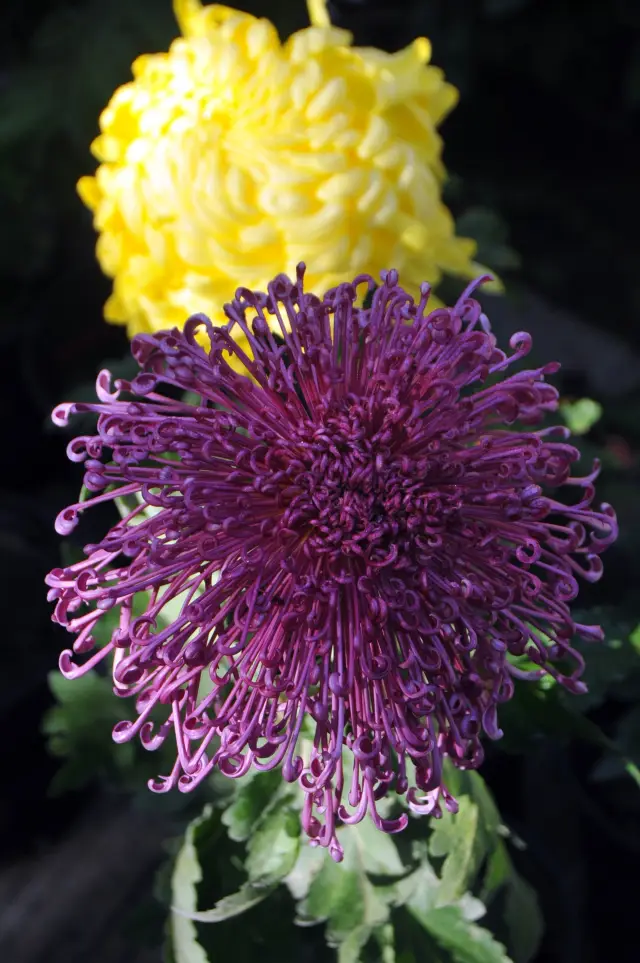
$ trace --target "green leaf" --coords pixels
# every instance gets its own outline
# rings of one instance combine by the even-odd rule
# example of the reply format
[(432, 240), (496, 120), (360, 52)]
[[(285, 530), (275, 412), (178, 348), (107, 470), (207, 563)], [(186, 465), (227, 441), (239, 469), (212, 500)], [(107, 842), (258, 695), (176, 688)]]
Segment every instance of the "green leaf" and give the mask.
[(440, 886), (440, 881), (426, 857), (413, 872), (394, 883), (389, 889), (391, 902), (394, 907), (404, 906), (411, 901), (421, 912), (426, 912), (435, 907), (438, 893)]
[(294, 867), (300, 847), (300, 831), (299, 813), (293, 809), (290, 795), (286, 796), (267, 812), (248, 842), (245, 866), (251, 884), (257, 887), (269, 887), (282, 881)]
[[(198, 885), (203, 879), (203, 872), (198, 853), (203, 852), (206, 860), (208, 852), (217, 851), (220, 844), (220, 827), (219, 816), (209, 804), (200, 816), (191, 822), (188, 827), (174, 867), (172, 878), (172, 918), (171, 923), (176, 963), (180, 963), (179, 946), (175, 944), (178, 936), (184, 946), (184, 952), (193, 953), (194, 963), (200, 963), (202, 958), (195, 954), (202, 949), (197, 942), (197, 931), (194, 923), (217, 923), (241, 914), (245, 912), (266, 898), (275, 888), (276, 884), (259, 888), (248, 882), (241, 885), (238, 891), (218, 900), (212, 908), (207, 910), (198, 910)], [(188, 954), (183, 959), (191, 963), (191, 958)], [(198, 950), (192, 949), (195, 941)]]
[(355, 870), (346, 868), (343, 864), (336, 864), (324, 850), (322, 866), (312, 881), (306, 897), (297, 907), (297, 922), (303, 926), (331, 920), (334, 933), (338, 941), (342, 934), (346, 935), (357, 923), (362, 914), (359, 873)]
[(586, 643), (578, 643), (577, 647), (585, 657), (586, 665), (582, 679), (588, 687), (588, 692), (583, 695), (571, 697), (571, 706), (581, 712), (586, 712), (604, 703), (609, 696), (618, 698), (621, 688), (628, 682), (640, 678), (640, 662), (639, 653), (633, 643), (632, 634), (627, 640), (622, 632), (620, 635), (608, 635), (604, 644), (595, 645)]
[(371, 937), (373, 933), (389, 921), (389, 889), (376, 887), (369, 881), (365, 868), (364, 837), (357, 832), (363, 824), (341, 828), (337, 833), (344, 850), (343, 863), (335, 863), (326, 852), (323, 865), (311, 883), (307, 896), (298, 906), (298, 923), (305, 925), (323, 921), (327, 921), (326, 938), (330, 946), (338, 947), (338, 963), (358, 963), (361, 951)]
[[(218, 923), (243, 913), (260, 903), (275, 890), (277, 882), (267, 886), (257, 887), (250, 883), (244, 883), (238, 891), (220, 899), (210, 910), (193, 911), (188, 914), (189, 920), (204, 923)], [(173, 913), (181, 912), (176, 908)]]
[(508, 883), (513, 870), (505, 842), (499, 839), (494, 849), (489, 855), (480, 895), (483, 902), (487, 903)]
[[(90, 671), (77, 679), (69, 680), (56, 671), (49, 675), (49, 684), (57, 703), (44, 716), (41, 729), (48, 738), (48, 748), (51, 753), (65, 760), (51, 782), (51, 792), (55, 795), (77, 788), (99, 779), (116, 788), (138, 794), (137, 803), (176, 809), (189, 804), (188, 796), (182, 794), (169, 794), (159, 797), (148, 792), (145, 784), (147, 779), (171, 768), (175, 760), (175, 749), (169, 740), (153, 753), (146, 751), (137, 739), (122, 743), (114, 743), (111, 730), (117, 722), (134, 718), (135, 710), (130, 700), (119, 698), (113, 691), (111, 678)], [(158, 722), (164, 718), (165, 708), (158, 707), (151, 712), (151, 721)], [(109, 638), (113, 626), (102, 629)]]
[(588, 433), (595, 423), (600, 420), (602, 413), (602, 406), (594, 400), (589, 398), (583, 398), (574, 402), (564, 401), (560, 405), (560, 412), (571, 432), (575, 435), (583, 435)]
[(293, 868), (283, 881), (296, 901), (302, 901), (307, 895), (312, 883), (323, 867), (326, 855), (325, 850), (320, 847), (313, 847), (303, 842), (300, 848), (296, 862)]
[[(582, 740), (612, 754), (621, 761), (627, 773), (640, 785), (640, 772), (634, 762), (592, 721), (580, 713), (575, 705), (580, 696), (567, 696), (558, 693), (559, 687), (544, 691), (534, 686), (528, 685), (519, 687), (516, 699), (502, 707), (502, 715), (505, 731), (509, 731), (512, 722), (514, 731), (520, 729), (521, 739), (532, 738), (537, 732), (567, 740), (572, 737)], [(526, 729), (522, 729), (525, 719), (527, 724)]]
[[(484, 914), (484, 903), (493, 899), (499, 891), (505, 890), (505, 916), (511, 945), (516, 963), (526, 963), (535, 954), (542, 932), (542, 920), (535, 893), (515, 871), (505, 843), (500, 834), (503, 830), (498, 810), (482, 778), (475, 772), (457, 772), (446, 776), (447, 783), (460, 799), (461, 822), (460, 814), (451, 816), (444, 828), (438, 825), (434, 831), (430, 847), (433, 855), (447, 855), (442, 868), (442, 884), (438, 891), (428, 871), (422, 868), (420, 891), (432, 894), (426, 901), (423, 895), (420, 902), (415, 894), (410, 897), (411, 906), (425, 912), (453, 903), (467, 921), (472, 922)], [(472, 897), (468, 891), (475, 878), (478, 866), (486, 856), (486, 866), (481, 891), (481, 901)], [(466, 814), (470, 801), (477, 808), (478, 818), (474, 837), (474, 821)]]
[(183, 843), (176, 860), (172, 877), (172, 900), (174, 905), (169, 922), (173, 954), (176, 963), (209, 963), (206, 953), (198, 942), (195, 923), (189, 917), (197, 911), (197, 885), (202, 879), (202, 872), (198, 858), (194, 838), (197, 828), (207, 821), (211, 814), (211, 807), (206, 807), (202, 815), (192, 822), (187, 829)]
[(446, 759), (444, 771), (444, 781), (456, 798), (464, 795), (469, 797), (478, 806), (478, 830), (487, 849), (493, 848), (495, 839), (503, 830), (502, 822), (499, 811), (491, 794), (482, 776), (476, 771), (464, 771), (456, 768), (450, 761)]
[[(618, 723), (615, 732), (615, 742), (622, 756), (628, 760), (627, 767), (640, 764), (640, 706), (635, 705), (624, 714)], [(592, 778), (598, 781), (604, 781), (608, 779), (615, 778), (623, 774), (625, 767), (620, 756), (617, 758), (605, 757), (595, 769)]]
[(509, 935), (509, 944), (515, 963), (528, 963), (535, 957), (540, 945), (543, 931), (543, 920), (535, 890), (512, 868), (506, 896), (505, 917)]
[(127, 706), (115, 696), (109, 680), (91, 671), (77, 679), (68, 681), (58, 672), (50, 673), (48, 679), (50, 688), (57, 702), (44, 716), (41, 729), (48, 738), (48, 748), (52, 754), (66, 760), (54, 777), (50, 787), (53, 795), (83, 786), (98, 776), (115, 774), (130, 767), (133, 761), (134, 749), (130, 743), (118, 746), (111, 740), (111, 730), (116, 723), (127, 716)]
[(479, 807), (469, 796), (462, 796), (459, 800), (459, 812), (454, 814), (445, 811), (437, 824), (430, 839), (429, 850), (431, 855), (437, 857), (445, 857), (441, 872), (441, 884), (438, 895), (438, 904), (442, 906), (456, 901), (470, 888), (476, 877), (486, 851), (479, 829)]
[(436, 940), (440, 945), (446, 949), (457, 963), (511, 963), (504, 947), (496, 941), (489, 931), (464, 918), (460, 908), (452, 906), (444, 906), (432, 909), (426, 914), (415, 910), (409, 902), (408, 907), (424, 927)]
[(392, 836), (378, 830), (370, 817), (348, 829), (358, 847), (364, 871), (370, 875), (395, 877), (404, 875), (408, 870), (403, 864)]
[(388, 923), (375, 929), (373, 933), (373, 936), (378, 945), (380, 952), (380, 963), (396, 963), (394, 928), (392, 924)]
[(241, 780), (233, 802), (224, 812), (222, 816), (222, 822), (228, 829), (228, 836), (235, 841), (244, 841), (248, 839), (252, 831), (264, 816), (267, 809), (282, 785), (282, 777), (279, 771), (273, 770), (263, 773), (259, 773), (249, 780)]

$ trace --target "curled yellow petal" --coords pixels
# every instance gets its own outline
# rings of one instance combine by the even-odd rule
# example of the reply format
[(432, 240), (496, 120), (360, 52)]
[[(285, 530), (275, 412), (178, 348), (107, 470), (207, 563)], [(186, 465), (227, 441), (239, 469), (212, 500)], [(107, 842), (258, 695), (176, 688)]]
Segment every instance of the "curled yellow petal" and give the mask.
[(309, 288), (326, 288), (353, 274), (397, 268), (408, 291), (416, 295), (423, 280), (435, 285), (446, 271), (466, 278), (477, 273), (472, 242), (456, 237), (453, 219), (442, 201), (442, 142), (437, 128), (458, 94), (430, 62), (430, 42), (421, 37), (397, 54), (354, 46), (349, 32), (332, 27), (322, 0), (308, 2), (312, 24), (281, 43), (272, 23), (226, 6), (201, 4), (200, 0), (174, 0), (174, 11), (182, 33), (166, 53), (142, 55), (135, 60), (132, 81), (117, 90), (100, 116), (100, 134), (91, 147), (100, 164), (95, 175), (78, 182), (80, 198), (92, 210), (99, 237), (97, 256), (105, 273), (114, 279), (114, 294), (106, 308), (107, 320), (126, 325), (129, 334), (183, 324), (189, 314), (202, 311), (219, 323), (225, 321), (222, 307), (240, 285), (262, 290), (278, 272), (294, 273), (297, 261), (306, 260)]

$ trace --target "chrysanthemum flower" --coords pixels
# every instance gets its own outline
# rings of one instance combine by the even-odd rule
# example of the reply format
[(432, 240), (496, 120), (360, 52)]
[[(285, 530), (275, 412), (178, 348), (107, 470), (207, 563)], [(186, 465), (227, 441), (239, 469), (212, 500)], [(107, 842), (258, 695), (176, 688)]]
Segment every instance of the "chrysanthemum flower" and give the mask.
[(216, 322), (225, 322), (220, 309), (240, 284), (263, 291), (278, 270), (293, 272), (301, 259), (313, 265), (308, 282), (322, 291), (361, 271), (378, 272), (392, 262), (401, 271), (408, 290), (419, 298), (419, 283), (428, 276), (434, 285), (445, 272), (468, 277), (477, 276), (474, 241), (456, 237), (453, 219), (441, 199), (441, 140), (436, 128), (457, 100), (457, 92), (429, 62), (430, 44), (424, 37), (397, 54), (352, 46), (350, 33), (324, 25), (299, 30), (282, 45), (272, 23), (220, 5), (202, 7), (198, 0), (175, 0), (174, 7), (184, 36), (173, 43), (168, 53), (139, 57), (133, 65), (134, 80), (117, 90), (100, 118), (101, 133), (91, 147), (100, 164), (95, 176), (80, 179), (79, 194), (94, 214), (99, 264), (115, 285), (104, 311), (107, 320), (128, 326), (129, 335), (181, 325), (196, 304)]
[[(303, 291), (303, 265), (294, 282), (279, 275), (262, 295), (242, 288), (225, 308), (229, 324), (216, 328), (204, 315), (193, 316), (183, 329), (135, 336), (131, 349), (143, 371), (130, 383), (120, 380), (112, 394), (107, 371), (97, 378), (98, 403), (63, 404), (53, 414), (60, 425), (74, 412), (98, 413), (97, 435), (72, 440), (68, 456), (85, 464), (85, 486), (96, 495), (61, 512), (57, 531), (71, 531), (81, 510), (108, 499), (138, 497), (131, 509), (100, 543), (86, 547), (87, 560), (49, 574), (50, 598), (57, 601), (54, 618), (78, 636), (59, 664), (71, 679), (112, 655), (115, 693), (136, 696), (138, 719), (115, 726), (116, 741), (139, 737), (152, 750), (173, 732), (178, 752), (173, 772), (151, 783), (155, 791), (190, 790), (214, 768), (231, 777), (280, 765), (285, 781), (298, 780), (307, 797), (302, 820), (307, 834), (339, 858), (336, 822), (358, 822), (368, 811), (381, 830), (402, 830), (407, 817), (383, 818), (376, 801), (394, 791), (416, 812), (437, 813), (456, 804), (441, 781), (444, 757), (460, 768), (476, 768), (482, 760), (481, 733), (498, 739), (497, 708), (512, 696), (515, 679), (551, 675), (571, 692), (581, 692), (582, 656), (571, 646), (575, 634), (595, 641), (600, 629), (573, 623), (568, 604), (578, 593), (577, 575), (595, 582), (603, 571), (599, 555), (617, 536), (612, 508), (591, 509), (597, 466), (582, 479), (569, 476), (578, 455), (563, 427), (528, 429), (557, 407), (557, 391), (544, 380), (558, 365), (506, 374), (531, 348), (528, 334), (513, 335), (510, 357), (500, 350), (470, 286), (454, 307), (428, 312), (429, 287), (424, 283), (418, 304), (399, 286), (396, 271), (385, 273), (368, 310), (355, 306), (375, 282), (365, 274), (318, 297)], [(93, 650), (95, 625), (114, 606), (121, 616), (110, 641), (78, 666), (73, 657)], [(161, 383), (198, 395), (194, 406), (162, 394)], [(132, 616), (134, 595), (148, 593), (145, 614)], [(579, 495), (566, 504), (553, 493), (564, 485)], [(166, 718), (155, 730), (149, 714), (162, 707)], [(211, 339), (208, 351), (200, 346), (199, 328)], [(245, 370), (241, 375), (225, 360), (229, 355)]]

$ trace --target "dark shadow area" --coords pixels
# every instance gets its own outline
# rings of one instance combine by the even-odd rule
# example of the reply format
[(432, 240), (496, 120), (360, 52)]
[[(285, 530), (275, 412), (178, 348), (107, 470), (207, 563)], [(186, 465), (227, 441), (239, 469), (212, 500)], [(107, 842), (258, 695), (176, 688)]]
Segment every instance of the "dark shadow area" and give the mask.
[[(4, 918), (35, 929), (28, 940), (15, 940), (6, 963), (153, 963), (161, 954), (144, 930), (145, 907), (127, 936), (113, 936), (140, 890), (148, 890), (170, 826), (161, 811), (148, 819), (95, 787), (51, 799), (47, 790), (58, 763), (48, 755), (41, 732), (42, 715), (53, 702), (46, 679), (67, 639), (51, 622), (43, 576), (60, 562), (61, 541), (52, 528), (56, 512), (77, 498), (81, 472), (65, 458), (66, 435), (50, 426), (49, 411), (60, 400), (90, 395), (90, 384), (106, 361), (123, 359), (129, 348), (124, 329), (105, 324), (101, 311), (111, 287), (96, 263), (91, 218), (75, 194), (75, 181), (96, 167), (87, 147), (97, 131), (97, 116), (137, 54), (166, 48), (175, 34), (169, 0), (104, 1), (6, 0), (0, 11), (0, 341), (0, 407), (3, 433), (0, 493), (0, 554), (3, 669), (0, 673), (3, 789), (0, 798), (0, 902), (14, 908)], [(585, 440), (585, 452), (610, 455), (598, 494), (618, 510), (622, 536), (606, 557), (606, 578), (581, 596), (581, 606), (600, 605), (636, 625), (639, 619), (637, 563), (640, 546), (640, 190), (640, 6), (630, 0), (413, 0), (332, 0), (333, 21), (354, 31), (356, 42), (396, 50), (423, 32), (433, 40), (433, 60), (461, 90), (461, 102), (443, 126), (446, 165), (453, 175), (446, 194), (451, 210), (479, 241), (479, 260), (494, 265), (508, 283), (505, 300), (488, 299), (499, 333), (527, 328), (534, 335), (536, 355), (566, 364), (557, 382), (566, 398), (591, 397), (603, 404), (603, 416)], [(632, 963), (636, 950), (637, 862), (640, 843), (640, 795), (631, 781), (592, 783), (589, 773), (597, 761), (576, 739), (561, 747), (535, 732), (527, 756), (491, 753), (483, 772), (507, 821), (527, 845), (517, 857), (522, 872), (538, 887), (548, 929), (537, 963)], [(68, 884), (77, 908), (73, 923), (68, 907), (39, 917), (37, 886), (63, 889), (84, 860), (102, 860), (113, 885), (81, 873), (87, 895)], [(307, 23), (302, 1), (240, 4), (273, 18), (284, 34)], [(610, 697), (594, 710), (605, 733), (615, 733), (623, 703)], [(98, 511), (73, 537), (81, 545), (104, 527)], [(102, 901), (98, 922), (84, 925), (94, 899)], [(12, 901), (14, 892), (24, 892), (24, 905)], [(149, 908), (148, 922), (161, 924)]]

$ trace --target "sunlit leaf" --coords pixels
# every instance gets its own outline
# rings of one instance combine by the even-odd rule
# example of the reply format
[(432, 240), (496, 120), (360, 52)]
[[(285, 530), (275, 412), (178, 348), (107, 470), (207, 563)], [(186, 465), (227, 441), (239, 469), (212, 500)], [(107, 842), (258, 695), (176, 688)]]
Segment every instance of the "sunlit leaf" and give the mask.
[(320, 847), (313, 847), (303, 842), (299, 850), (298, 856), (293, 868), (283, 881), (296, 901), (301, 901), (306, 897), (313, 881), (320, 872), (327, 857), (326, 851)]
[(485, 847), (479, 831), (479, 807), (469, 796), (462, 796), (459, 800), (459, 811), (455, 815), (446, 811), (436, 825), (430, 841), (430, 855), (445, 858), (441, 869), (441, 884), (438, 894), (438, 905), (446, 905), (460, 898), (473, 884), (485, 854)]
[(326, 934), (327, 942), (338, 949), (338, 963), (357, 963), (360, 952), (375, 931), (388, 922), (390, 912), (386, 890), (379, 890), (368, 878), (365, 868), (363, 841), (353, 830), (359, 828), (350, 826), (339, 831), (339, 837), (344, 850), (344, 859), (342, 863), (336, 863), (326, 854), (324, 863), (310, 885), (307, 896), (298, 906), (298, 922), (307, 925), (316, 922), (326, 921)]
[(409, 902), (408, 907), (437, 942), (448, 951), (456, 963), (510, 963), (504, 947), (496, 941), (489, 931), (466, 919), (458, 907), (446, 906), (432, 909), (426, 913), (415, 910)]
[(210, 817), (211, 810), (208, 806), (201, 816), (192, 822), (187, 829), (184, 840), (176, 860), (172, 877), (172, 898), (174, 906), (170, 919), (170, 929), (173, 955), (176, 963), (209, 963), (207, 955), (197, 939), (197, 929), (190, 915), (197, 911), (197, 885), (203, 878), (194, 840), (195, 830)]
[(275, 794), (282, 784), (282, 777), (279, 771), (274, 770), (257, 774), (252, 779), (241, 779), (232, 804), (222, 813), (222, 823), (227, 827), (230, 838), (236, 841), (246, 841), (256, 825), (264, 816), (267, 809)]
[(245, 866), (250, 882), (257, 887), (269, 887), (282, 881), (293, 869), (299, 852), (301, 831), (298, 811), (292, 808), (290, 797), (285, 797), (269, 810), (249, 839), (247, 847), (247, 855)]

